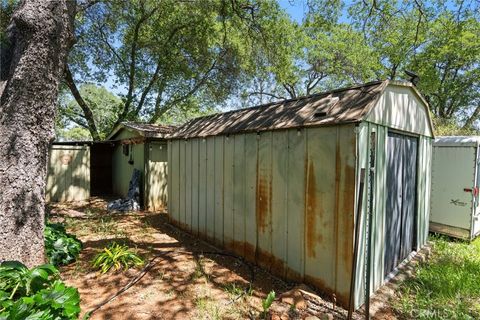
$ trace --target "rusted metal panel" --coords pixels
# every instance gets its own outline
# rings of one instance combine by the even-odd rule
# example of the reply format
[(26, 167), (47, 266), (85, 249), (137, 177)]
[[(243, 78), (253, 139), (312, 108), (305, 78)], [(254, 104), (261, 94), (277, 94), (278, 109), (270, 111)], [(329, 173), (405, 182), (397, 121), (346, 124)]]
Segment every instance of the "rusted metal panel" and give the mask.
[[(320, 288), (325, 288), (325, 291), (335, 289), (335, 236), (335, 203), (336, 161), (337, 127), (328, 127), (326, 128), (315, 128), (307, 129), (307, 159), (306, 163), (307, 169), (306, 205), (305, 238), (306, 251), (305, 264), (305, 275), (309, 277), (311, 281), (316, 281), (315, 285)], [(326, 260), (325, 257), (331, 257)]]
[(191, 228), (194, 235), (198, 234), (199, 228), (199, 192), (200, 188), (199, 173), (199, 143), (199, 139), (193, 139), (190, 141), (191, 147), (191, 172), (192, 176), (191, 183), (191, 222), (192, 220)]
[(214, 240), (215, 234), (215, 139), (206, 139), (207, 147), (207, 158), (206, 167), (207, 171), (206, 182), (206, 204), (207, 208), (206, 217), (206, 235), (209, 239)]
[(187, 230), (191, 231), (192, 229), (192, 181), (192, 150), (193, 140), (189, 140), (191, 141), (185, 142), (185, 164), (184, 168), (185, 174), (185, 183), (184, 187), (185, 199), (185, 222)]
[(167, 188), (170, 199), (167, 204), (168, 208), (168, 212), (171, 216), (173, 213), (173, 208), (171, 204), (172, 202), (173, 197), (172, 192), (172, 178), (171, 180), (172, 174), (172, 146), (172, 141), (169, 140), (167, 143), (168, 146), (167, 151), (168, 163), (171, 164), (167, 166), (168, 171), (167, 176)]
[(258, 135), (258, 147), (257, 170), (256, 201), (256, 211), (257, 241), (257, 245), (256, 260), (259, 264), (267, 269), (270, 269), (272, 261), (271, 262), (272, 252), (272, 132), (266, 132)]
[(187, 141), (181, 141), (179, 144), (179, 202), (179, 213), (178, 222), (180, 226), (185, 226), (186, 220), (186, 166), (186, 151)]
[(234, 141), (234, 137), (227, 136), (224, 140), (224, 174), (223, 181), (224, 179), (223, 190), (223, 210), (224, 214), (223, 219), (224, 225), (223, 242), (225, 247), (233, 252), (234, 246), (234, 231), (235, 227), (234, 224)]
[(287, 277), (299, 280), (303, 280), (304, 270), (304, 262), (305, 244), (304, 240), (305, 222), (304, 216), (305, 208), (305, 201), (306, 173), (305, 169), (306, 153), (306, 135), (305, 130), (288, 130), (288, 168), (286, 174), (288, 180), (287, 189), (287, 230), (286, 234), (287, 242), (287, 264), (289, 268), (287, 273)]
[(272, 188), (271, 211), (272, 215), (271, 224), (272, 258), (271, 269), (273, 273), (284, 276), (286, 271), (287, 251), (287, 245), (288, 237), (286, 237), (288, 221), (288, 208), (287, 204), (288, 194), (287, 192), (289, 183), (288, 178), (288, 131), (276, 131), (272, 133), (272, 154), (271, 158), (272, 176)]
[(234, 142), (233, 173), (234, 186), (233, 189), (233, 221), (234, 231), (233, 229), (234, 252), (242, 256), (245, 254), (246, 209), (245, 211), (246, 204), (246, 185), (245, 180), (246, 175), (245, 144), (245, 134), (239, 134), (230, 137)]
[(181, 141), (172, 141), (170, 150), (171, 154), (171, 160), (168, 167), (171, 167), (171, 172), (169, 182), (168, 184), (171, 185), (170, 201), (171, 207), (170, 205), (171, 210), (170, 215), (174, 221), (180, 221), (180, 195), (181, 191), (180, 186), (180, 172), (181, 168), (180, 163), (180, 149)]
[(257, 182), (257, 168), (258, 146), (258, 135), (254, 133), (249, 133), (245, 135), (245, 199), (244, 197), (245, 205), (245, 251), (245, 258), (250, 261), (255, 261), (257, 241), (256, 209), (256, 201), (255, 201), (257, 192), (256, 188)]
[(215, 202), (214, 211), (214, 232), (215, 242), (220, 245), (223, 245), (224, 212), (223, 209), (224, 187), (223, 182), (224, 184), (224, 136), (219, 136), (214, 138), (214, 161), (215, 165), (214, 180), (214, 190), (213, 188)]
[(198, 199), (199, 206), (198, 211), (198, 233), (201, 235), (206, 235), (207, 231), (206, 227), (207, 219), (207, 144), (205, 139), (199, 139), (199, 153), (198, 157), (199, 161), (199, 185), (198, 194), (199, 200)]
[(337, 126), (336, 161), (335, 170), (336, 174), (335, 189), (335, 227), (334, 231), (335, 245), (335, 290), (337, 299), (342, 305), (347, 305), (349, 295), (353, 256), (354, 215), (355, 205), (354, 199), (355, 191), (355, 172), (356, 150), (356, 139), (354, 131), (354, 126)]

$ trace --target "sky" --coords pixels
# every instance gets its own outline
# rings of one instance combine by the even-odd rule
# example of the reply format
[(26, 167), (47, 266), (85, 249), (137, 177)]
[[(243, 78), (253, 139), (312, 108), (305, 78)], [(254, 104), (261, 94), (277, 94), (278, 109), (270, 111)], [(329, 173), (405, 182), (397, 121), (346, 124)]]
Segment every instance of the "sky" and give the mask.
[(300, 23), (301, 22), (306, 11), (306, 0), (296, 0), (292, 1), (284, 0), (278, 0), (278, 2), (282, 8), (286, 10), (290, 17)]

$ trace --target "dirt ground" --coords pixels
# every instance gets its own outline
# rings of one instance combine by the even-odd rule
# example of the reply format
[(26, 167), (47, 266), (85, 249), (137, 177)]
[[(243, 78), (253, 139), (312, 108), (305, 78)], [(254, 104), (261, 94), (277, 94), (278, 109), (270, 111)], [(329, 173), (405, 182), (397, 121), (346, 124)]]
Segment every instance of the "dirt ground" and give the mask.
[[(91, 262), (96, 254), (113, 241), (126, 244), (142, 255), (146, 262), (154, 259), (153, 266), (137, 283), (122, 294), (93, 313), (91, 319), (259, 319), (262, 315), (262, 301), (272, 289), (276, 292), (276, 299), (268, 316), (272, 319), (304, 319), (311, 315), (323, 319), (346, 319), (346, 311), (319, 297), (310, 289), (304, 286), (302, 291), (294, 289), (298, 284), (285, 282), (235, 257), (206, 253), (207, 252), (223, 252), (169, 224), (166, 213), (139, 212), (122, 214), (112, 214), (107, 212), (105, 199), (93, 198), (87, 202), (60, 204), (52, 204), (50, 208), (50, 221), (65, 223), (68, 231), (76, 235), (83, 243), (83, 249), (79, 258), (75, 263), (61, 268), (62, 279), (68, 284), (77, 287), (81, 296), (82, 315), (113, 295), (139, 274), (141, 268), (118, 273), (109, 272), (103, 275), (91, 269)], [(391, 319), (390, 313), (379, 318)], [(364, 318), (359, 313), (354, 318)]]

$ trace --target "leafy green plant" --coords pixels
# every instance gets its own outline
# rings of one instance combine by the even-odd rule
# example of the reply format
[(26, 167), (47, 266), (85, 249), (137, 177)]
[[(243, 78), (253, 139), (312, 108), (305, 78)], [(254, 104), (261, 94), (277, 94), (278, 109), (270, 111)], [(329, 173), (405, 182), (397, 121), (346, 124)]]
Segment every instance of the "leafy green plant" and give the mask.
[(45, 249), (50, 263), (57, 266), (68, 264), (76, 260), (82, 248), (82, 243), (73, 235), (67, 233), (63, 225), (59, 224), (47, 223), (45, 230)]
[(80, 301), (79, 295), (77, 289), (66, 286), (59, 278), (58, 270), (52, 265), (43, 265), (29, 269), (20, 262), (12, 261), (7, 261), (0, 264), (0, 319), (16, 320), (25, 319), (76, 319), (80, 311), (79, 305)]
[(263, 314), (263, 318), (265, 318), (267, 314), (267, 313), (270, 308), (272, 304), (275, 299), (275, 291), (271, 290), (273, 291), (270, 291), (266, 298), (263, 300), (262, 301)]
[(144, 260), (138, 255), (132, 251), (131, 251), (129, 247), (125, 245), (121, 245), (115, 242), (113, 242), (101, 252), (97, 254), (93, 261), (92, 265), (94, 269), (99, 269), (101, 273), (105, 273), (112, 269), (115, 271), (122, 269), (127, 269), (133, 266), (140, 266), (144, 264)]

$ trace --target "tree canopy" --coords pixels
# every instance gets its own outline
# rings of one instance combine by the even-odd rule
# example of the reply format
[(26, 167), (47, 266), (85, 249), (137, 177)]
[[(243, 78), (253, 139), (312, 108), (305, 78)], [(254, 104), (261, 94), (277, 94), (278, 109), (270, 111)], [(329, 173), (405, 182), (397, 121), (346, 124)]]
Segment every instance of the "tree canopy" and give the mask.
[[(480, 103), (479, 77), (480, 45), (479, 0), (435, 0), (425, 1), (379, 0), (357, 1), (326, 0), (290, 1), (291, 6), (305, 5), (305, 14), (301, 21), (291, 18), (286, 9), (274, 0), (208, 0), (204, 1), (102, 0), (77, 14), (76, 43), (69, 57), (69, 66), (65, 79), (66, 97), (60, 101), (59, 123), (70, 129), (73, 124), (87, 130), (93, 139), (102, 139), (122, 121), (128, 120), (148, 122), (178, 122), (223, 108), (243, 107), (279, 99), (292, 98), (346, 85), (384, 79), (411, 79), (404, 71), (409, 69), (420, 76), (418, 87), (429, 103), (438, 126), (463, 128), (465, 132), (479, 129)], [(109, 88), (109, 93), (92, 83)]]

